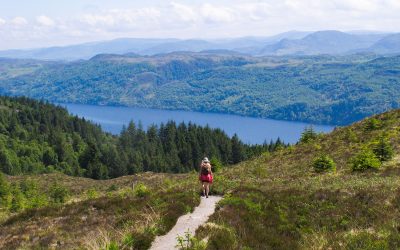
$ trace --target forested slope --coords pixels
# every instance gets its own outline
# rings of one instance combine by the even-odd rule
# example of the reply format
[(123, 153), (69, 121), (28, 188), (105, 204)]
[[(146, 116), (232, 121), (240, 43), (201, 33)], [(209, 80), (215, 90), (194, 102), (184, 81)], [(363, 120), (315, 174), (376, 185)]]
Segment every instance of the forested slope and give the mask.
[(177, 124), (172, 121), (158, 126), (154, 125), (146, 129), (139, 125), (131, 123), (121, 131), (120, 136), (113, 136), (102, 131), (100, 127), (80, 118), (69, 115), (66, 109), (41, 101), (23, 98), (0, 97), (0, 171), (10, 175), (18, 175), (24, 173), (49, 173), (57, 171), (70, 175), (88, 177), (98, 179), (106, 179), (146, 171), (179, 173), (197, 170), (199, 162), (205, 155), (222, 164), (236, 163), (267, 150), (273, 150), (278, 146), (284, 146), (279, 140), (277, 144), (251, 146), (243, 144), (236, 135), (230, 138), (222, 130), (198, 126), (194, 124)]
[(166, 109), (192, 110), (206, 112), (230, 113), (248, 116), (320, 123), (346, 125), (371, 115), (400, 107), (400, 82), (400, 56), (380, 57), (372, 55), (286, 57), (253, 57), (227, 54), (193, 53), (186, 52), (152, 56), (122, 55), (98, 55), (90, 60), (67, 63), (54, 63), (35, 61), (2, 60), (4, 67), (0, 76), (0, 93), (8, 95), (25, 95), (39, 99), (43, 98), (55, 102), (94, 104), (103, 105), (119, 105)]

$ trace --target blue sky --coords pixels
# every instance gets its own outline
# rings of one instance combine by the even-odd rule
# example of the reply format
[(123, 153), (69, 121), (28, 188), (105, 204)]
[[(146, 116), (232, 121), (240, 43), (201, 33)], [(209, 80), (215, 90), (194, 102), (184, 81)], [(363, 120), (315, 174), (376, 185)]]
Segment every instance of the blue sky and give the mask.
[(391, 32), (400, 32), (400, 0), (279, 0), (249, 0), (245, 1), (237, 0), (192, 0), (188, 1), (150, 0), (143, 1), (113, 0), (34, 0), (30, 1), (14, 0), (0, 0), (0, 49), (28, 48), (70, 44), (90, 41), (105, 40), (121, 37), (148, 37), (205, 38), (217, 38), (247, 36), (267, 36), (291, 30), (304, 30), (308, 31), (334, 29), (346, 31), (357, 30), (369, 30)]

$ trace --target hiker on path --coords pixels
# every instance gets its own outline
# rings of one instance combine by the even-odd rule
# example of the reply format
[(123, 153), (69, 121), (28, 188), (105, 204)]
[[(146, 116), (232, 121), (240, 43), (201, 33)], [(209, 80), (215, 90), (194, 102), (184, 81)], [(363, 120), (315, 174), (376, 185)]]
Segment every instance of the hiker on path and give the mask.
[(207, 157), (204, 157), (204, 158), (201, 163), (200, 168), (199, 180), (202, 182), (202, 189), (203, 187), (202, 195), (207, 197), (208, 199), (209, 194), (210, 184), (212, 184), (213, 178), (212, 169), (211, 171), (211, 166), (210, 162)]

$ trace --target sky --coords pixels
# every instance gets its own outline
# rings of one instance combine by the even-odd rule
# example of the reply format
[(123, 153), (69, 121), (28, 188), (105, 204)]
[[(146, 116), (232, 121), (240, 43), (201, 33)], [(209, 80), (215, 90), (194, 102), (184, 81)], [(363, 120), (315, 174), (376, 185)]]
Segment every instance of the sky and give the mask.
[(385, 32), (400, 32), (400, 0), (245, 0), (189, 0), (185, 1), (177, 0), (111, 0), (0, 0), (0, 50), (57, 46), (125, 37), (160, 38), (198, 38), (203, 39), (226, 38), (246, 36), (268, 36), (292, 30), (305, 31), (328, 30), (354, 31), (365, 30)]

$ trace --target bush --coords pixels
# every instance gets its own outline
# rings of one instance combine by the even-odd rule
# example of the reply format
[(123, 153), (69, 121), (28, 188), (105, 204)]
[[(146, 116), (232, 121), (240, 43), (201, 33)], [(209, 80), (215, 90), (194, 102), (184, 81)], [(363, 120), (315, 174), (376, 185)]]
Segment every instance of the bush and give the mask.
[(220, 160), (218, 158), (212, 157), (210, 161), (210, 163), (212, 167), (212, 171), (215, 172), (219, 172), (222, 168), (222, 164)]
[(368, 169), (378, 169), (381, 165), (381, 163), (374, 153), (370, 150), (365, 150), (356, 155), (352, 160), (352, 170), (355, 171), (360, 171)]
[(139, 197), (145, 197), (150, 194), (150, 192), (148, 188), (144, 184), (140, 183), (138, 184), (134, 187), (134, 194)]
[(379, 120), (375, 118), (371, 118), (366, 121), (365, 130), (368, 131), (375, 130), (381, 128), (382, 124), (383, 123)]
[(316, 172), (332, 171), (335, 172), (336, 170), (336, 165), (334, 161), (330, 157), (326, 155), (324, 155), (317, 157), (313, 162), (313, 168), (314, 168)]
[(17, 212), (25, 208), (25, 199), (23, 193), (22, 193), (20, 188), (19, 185), (14, 185), (13, 183), (12, 191), (12, 195), (10, 211), (13, 212)]
[(50, 191), (50, 197), (52, 198), (53, 202), (58, 203), (63, 203), (65, 202), (67, 198), (69, 193), (67, 189), (67, 188), (64, 187), (59, 185), (56, 183), (55, 183), (51, 186)]
[(0, 207), (8, 207), (11, 200), (11, 196), (10, 185), (2, 173), (0, 171)]
[(99, 197), (99, 193), (93, 188), (86, 190), (86, 197), (89, 199), (94, 199)]

